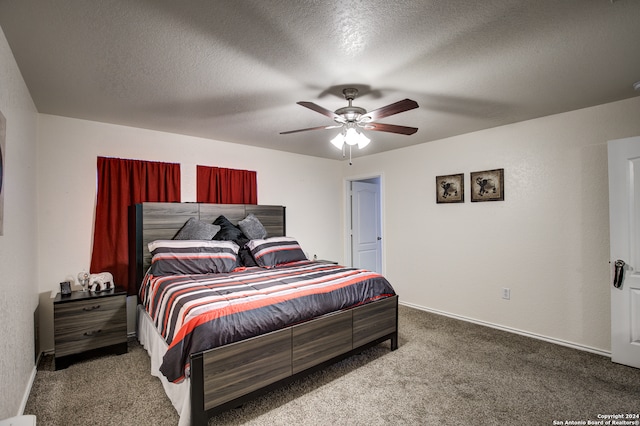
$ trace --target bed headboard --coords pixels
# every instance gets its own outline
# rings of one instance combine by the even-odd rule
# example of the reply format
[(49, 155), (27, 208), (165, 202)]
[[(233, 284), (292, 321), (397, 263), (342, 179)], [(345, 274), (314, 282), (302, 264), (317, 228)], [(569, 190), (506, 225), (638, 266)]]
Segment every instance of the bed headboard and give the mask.
[(131, 207), (129, 216), (130, 264), (130, 283), (135, 283), (136, 295), (151, 261), (151, 257), (147, 246), (149, 242), (160, 239), (171, 239), (190, 217), (211, 223), (220, 215), (227, 217), (232, 223), (236, 224), (250, 213), (254, 214), (260, 221), (267, 231), (269, 237), (286, 235), (285, 207), (269, 205), (227, 204), (186, 203), (161, 203), (149, 202), (135, 205)]

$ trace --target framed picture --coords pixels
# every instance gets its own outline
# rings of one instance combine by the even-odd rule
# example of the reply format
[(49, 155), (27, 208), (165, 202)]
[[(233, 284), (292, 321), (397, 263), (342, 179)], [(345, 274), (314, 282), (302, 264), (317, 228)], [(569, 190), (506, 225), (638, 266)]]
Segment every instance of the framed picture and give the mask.
[(69, 281), (65, 281), (60, 283), (61, 293), (63, 295), (67, 295), (71, 294), (71, 285)]
[(459, 203), (464, 202), (464, 173), (449, 175), (441, 176), (436, 176), (436, 203)]
[(494, 170), (490, 170), (470, 173), (471, 195), (471, 202), (492, 201), (504, 201), (504, 169), (496, 169)]

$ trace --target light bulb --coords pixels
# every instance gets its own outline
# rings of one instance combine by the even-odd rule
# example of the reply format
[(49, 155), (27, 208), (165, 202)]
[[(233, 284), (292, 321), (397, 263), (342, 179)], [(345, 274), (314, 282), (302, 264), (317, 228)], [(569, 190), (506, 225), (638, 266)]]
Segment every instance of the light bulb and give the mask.
[(346, 134), (344, 139), (347, 145), (356, 145), (358, 142), (358, 136), (359, 134), (355, 128), (351, 127), (347, 129)]
[(342, 132), (337, 135), (330, 141), (336, 148), (341, 149), (344, 143), (344, 137), (342, 133)]
[(358, 145), (359, 149), (363, 149), (365, 147), (370, 143), (370, 139), (367, 137), (362, 133), (358, 133)]

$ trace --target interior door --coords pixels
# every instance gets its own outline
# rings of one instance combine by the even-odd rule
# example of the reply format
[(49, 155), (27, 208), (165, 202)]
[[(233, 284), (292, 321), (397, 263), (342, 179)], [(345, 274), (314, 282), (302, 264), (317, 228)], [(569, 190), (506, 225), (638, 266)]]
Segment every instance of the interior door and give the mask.
[(382, 273), (381, 232), (380, 207), (380, 189), (378, 184), (355, 181), (352, 184), (352, 263), (354, 267), (370, 270), (375, 272)]
[(612, 361), (634, 367), (640, 368), (640, 137), (609, 141), (608, 146), (610, 233), (610, 258), (612, 266), (611, 293), (611, 331)]

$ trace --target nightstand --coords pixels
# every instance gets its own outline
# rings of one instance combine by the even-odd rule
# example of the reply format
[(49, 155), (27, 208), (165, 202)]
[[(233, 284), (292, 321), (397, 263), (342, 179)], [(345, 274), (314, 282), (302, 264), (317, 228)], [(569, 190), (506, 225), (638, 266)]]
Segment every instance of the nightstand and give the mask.
[(118, 287), (105, 292), (75, 291), (68, 295), (57, 294), (54, 300), (54, 321), (55, 363), (56, 369), (65, 368), (74, 361), (85, 357), (110, 353), (122, 354), (127, 352), (127, 333), (126, 300), (127, 293), (124, 289)]

